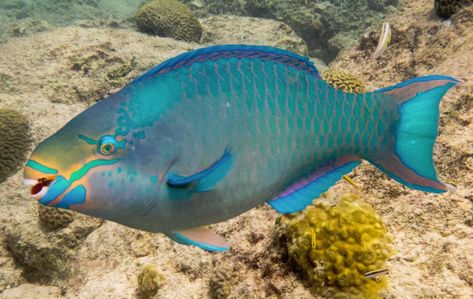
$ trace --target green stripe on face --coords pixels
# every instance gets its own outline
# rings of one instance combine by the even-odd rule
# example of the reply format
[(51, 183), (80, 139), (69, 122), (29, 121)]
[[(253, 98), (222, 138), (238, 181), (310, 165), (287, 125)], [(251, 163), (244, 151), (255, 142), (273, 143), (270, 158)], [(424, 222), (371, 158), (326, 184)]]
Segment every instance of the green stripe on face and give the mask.
[(58, 172), (57, 170), (43, 165), (33, 160), (28, 160), (28, 161), (26, 164), (27, 167), (30, 167), (36, 170), (46, 174), (57, 174)]
[(120, 159), (117, 158), (115, 159), (108, 160), (104, 159), (100, 159), (91, 161), (87, 163), (78, 170), (72, 173), (69, 180), (71, 183), (81, 178), (91, 169), (98, 166), (101, 166), (114, 164), (120, 160)]

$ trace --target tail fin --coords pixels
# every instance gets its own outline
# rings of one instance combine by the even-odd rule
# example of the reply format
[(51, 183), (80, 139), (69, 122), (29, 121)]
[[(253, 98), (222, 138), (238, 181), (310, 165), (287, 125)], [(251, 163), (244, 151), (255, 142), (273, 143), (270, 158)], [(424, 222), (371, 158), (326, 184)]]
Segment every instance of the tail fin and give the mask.
[(408, 187), (424, 191), (438, 193), (446, 192), (450, 186), (443, 184), (437, 177), (433, 161), (433, 147), (437, 136), (439, 113), (439, 104), (444, 94), (452, 87), (461, 82), (451, 77), (443, 76), (427, 76), (412, 79), (391, 87), (381, 89), (376, 92), (392, 98), (400, 103), (398, 122), (395, 127), (395, 148), (389, 153), (384, 153), (372, 158), (370, 162), (394, 179)]

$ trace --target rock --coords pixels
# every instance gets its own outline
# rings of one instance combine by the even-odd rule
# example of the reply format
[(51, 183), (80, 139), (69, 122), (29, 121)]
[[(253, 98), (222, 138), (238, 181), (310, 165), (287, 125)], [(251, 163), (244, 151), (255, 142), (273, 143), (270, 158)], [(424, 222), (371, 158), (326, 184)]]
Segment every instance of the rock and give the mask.
[(21, 221), (5, 227), (5, 243), (11, 255), (15, 260), (23, 269), (23, 276), (30, 282), (39, 282), (43, 284), (55, 284), (60, 285), (58, 281), (63, 280), (71, 273), (75, 255), (85, 238), (96, 228), (100, 225), (102, 221), (97, 219), (78, 214), (75, 220), (67, 227), (61, 230), (50, 232), (45, 232), (38, 226), (36, 221)]
[(281, 21), (289, 25), (301, 37), (307, 42), (311, 56), (316, 56), (326, 61), (334, 60), (340, 48), (329, 47), (327, 41), (341, 33), (347, 37), (347, 42), (339, 45), (353, 44), (367, 28), (377, 23), (390, 11), (390, 7), (399, 5), (399, 0), (390, 0), (386, 1), (376, 0), (358, 1), (354, 2), (344, 1), (271, 0), (273, 1), (257, 0), (200, 0), (196, 6), (196, 0), (183, 0), (184, 3), (189, 4), (192, 10), (200, 17), (212, 14), (228, 14), (266, 18)]
[(74, 212), (70, 210), (61, 209), (59, 208), (49, 207), (42, 205), (38, 205), (38, 216), (40, 224), (44, 226), (47, 230), (54, 230), (66, 227), (74, 220)]
[(473, 0), (436, 0), (434, 1), (435, 5), (435, 11), (438, 17), (439, 16), (445, 18), (449, 18), (454, 14), (461, 10), (463, 8), (472, 4), (473, 4)]
[(212, 16), (201, 19), (201, 23), (204, 30), (202, 42), (212, 44), (244, 44), (267, 45), (281, 48), (303, 55), (307, 55), (308, 51), (306, 43), (287, 25), (281, 22), (277, 21), (258, 18), (228, 16)]
[(52, 27), (46, 21), (39, 19), (28, 18), (20, 21), (16, 23), (14, 23), (9, 26), (7, 34), (12, 37), (17, 37), (26, 36), (30, 35), (49, 30)]
[(182, 40), (190, 42), (199, 42), (202, 32), (201, 26), (197, 18), (193, 15), (191, 10), (185, 5), (175, 0), (153, 0), (140, 7), (136, 17), (136, 23), (138, 27), (142, 32), (163, 37), (170, 37), (178, 40)]
[(1, 297), (4, 299), (32, 299), (36, 298), (47, 299), (55, 299), (64, 298), (61, 294), (61, 289), (57, 287), (53, 286), (44, 286), (26, 283), (14, 288), (8, 289), (1, 293)]

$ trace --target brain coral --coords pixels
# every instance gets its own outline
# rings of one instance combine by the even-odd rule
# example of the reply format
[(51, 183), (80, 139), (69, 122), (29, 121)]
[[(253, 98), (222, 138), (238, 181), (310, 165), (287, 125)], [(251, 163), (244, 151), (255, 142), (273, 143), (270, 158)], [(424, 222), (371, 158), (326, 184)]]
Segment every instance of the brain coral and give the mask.
[(232, 291), (232, 274), (233, 270), (230, 266), (226, 265), (216, 269), (211, 278), (209, 284), (209, 294), (212, 299), (225, 299), (229, 297)]
[(321, 203), (308, 207), (301, 217), (291, 218), (284, 216), (279, 219), (279, 227), (286, 239), (286, 245), (289, 256), (306, 275), (309, 279), (315, 293), (332, 298), (376, 298), (381, 290), (387, 286), (387, 277), (368, 278), (363, 274), (386, 268), (386, 262), (393, 252), (390, 245), (391, 241), (384, 225), (372, 207), (357, 196), (352, 194), (348, 194), (340, 197), (336, 205), (332, 205)]
[(202, 29), (198, 20), (187, 6), (175, 0), (154, 0), (143, 5), (139, 10), (137, 14), (136, 21), (138, 28), (143, 32), (164, 37), (169, 37), (190, 42), (197, 42), (200, 40), (202, 33)]
[(437, 15), (441, 17), (448, 18), (463, 8), (464, 7), (473, 4), (473, 0), (435, 0), (435, 10)]
[(355, 93), (361, 93), (365, 92), (365, 86), (364, 82), (359, 79), (355, 76), (349, 73), (335, 69), (328, 69), (322, 73), (322, 77), (324, 81), (336, 88), (346, 92)]
[(28, 120), (25, 116), (13, 110), (0, 109), (0, 182), (2, 182), (9, 176), (13, 174), (17, 171), (24, 161), (31, 142)]
[(53, 230), (66, 227), (70, 223), (74, 220), (73, 216), (73, 212), (67, 210), (56, 208), (51, 207), (47, 207), (43, 205), (38, 205), (38, 215), (40, 223), (50, 230)]

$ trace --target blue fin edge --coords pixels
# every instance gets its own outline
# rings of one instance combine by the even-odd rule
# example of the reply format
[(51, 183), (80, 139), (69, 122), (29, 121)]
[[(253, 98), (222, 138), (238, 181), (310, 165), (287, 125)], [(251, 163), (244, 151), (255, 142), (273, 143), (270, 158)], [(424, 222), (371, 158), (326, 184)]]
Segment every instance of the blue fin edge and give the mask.
[[(261, 54), (267, 54), (269, 53), (289, 57), (297, 60), (306, 64), (310, 71), (319, 79), (321, 78), (319, 72), (311, 60), (307, 57), (296, 54), (287, 50), (266, 46), (235, 44), (230, 44), (226, 45), (219, 45), (202, 48), (190, 51), (179, 55), (169, 59), (154, 67), (132, 81), (133, 84), (153, 76), (167, 69), (171, 69), (182, 62), (189, 61), (199, 56), (208, 55), (219, 52), (229, 52), (233, 51), (242, 52), (261, 52)], [(233, 58), (230, 56), (226, 57), (226, 59)]]
[(232, 156), (229, 149), (225, 149), (223, 155), (215, 162), (207, 168), (201, 171), (190, 176), (181, 176), (170, 172), (167, 176), (167, 182), (168, 186), (176, 188), (184, 188), (193, 183), (197, 183), (195, 190), (199, 192), (207, 191), (213, 188), (219, 181), (223, 179), (230, 169), (232, 165)]
[(461, 81), (455, 78), (449, 76), (441, 75), (427, 75), (429, 76), (425, 76), (413, 78), (394, 85), (379, 89), (373, 92), (384, 92), (389, 91), (407, 86), (407, 85), (418, 82), (424, 82), (436, 80), (449, 80), (454, 82), (455, 83), (460, 83)]
[(180, 244), (185, 245), (192, 245), (197, 247), (208, 251), (221, 252), (227, 251), (231, 248), (229, 247), (220, 247), (194, 241), (188, 238), (187, 238), (180, 234), (176, 232), (169, 232), (171, 233), (166, 233), (166, 237), (167, 236), (174, 241)]
[(307, 206), (311, 204), (313, 200), (319, 196), (342, 178), (342, 176), (356, 168), (361, 162), (359, 161), (353, 161), (342, 165), (327, 172), (301, 188), (287, 195), (267, 201), (277, 212), (285, 214), (297, 212), (303, 210)]

